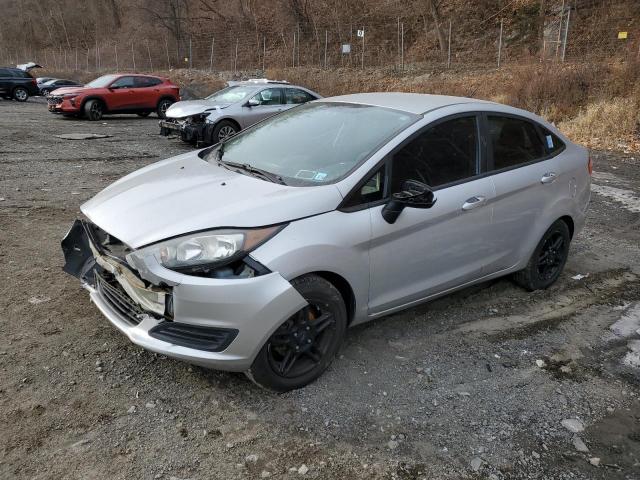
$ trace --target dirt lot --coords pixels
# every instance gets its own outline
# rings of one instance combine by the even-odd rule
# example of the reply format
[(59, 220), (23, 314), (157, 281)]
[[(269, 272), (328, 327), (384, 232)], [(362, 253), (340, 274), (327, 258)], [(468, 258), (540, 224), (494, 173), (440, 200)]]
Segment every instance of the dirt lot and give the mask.
[[(52, 117), (38, 100), (22, 104), (0, 100), (0, 475), (1, 479), (228, 479), (235, 478), (560, 479), (640, 479), (640, 336), (636, 331), (640, 326), (640, 157), (609, 152), (595, 152), (594, 192), (587, 227), (573, 242), (570, 260), (559, 283), (547, 291), (528, 294), (505, 279), (474, 287), (435, 302), (352, 329), (338, 359), (318, 382), (300, 391), (277, 396), (258, 389), (242, 375), (208, 371), (143, 351), (130, 343), (97, 312), (76, 279), (63, 274), (59, 242), (78, 213), (80, 204), (111, 182), (140, 167), (188, 149), (177, 140), (158, 137), (157, 119), (120, 116), (95, 123)], [(112, 138), (76, 141), (55, 138), (60, 133), (108, 133)], [(586, 430), (573, 434), (561, 422), (577, 418)]]

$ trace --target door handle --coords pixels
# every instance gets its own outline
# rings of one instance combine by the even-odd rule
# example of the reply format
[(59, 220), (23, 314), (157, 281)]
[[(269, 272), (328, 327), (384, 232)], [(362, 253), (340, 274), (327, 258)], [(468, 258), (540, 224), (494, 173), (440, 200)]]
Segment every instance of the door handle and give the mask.
[(557, 176), (555, 172), (548, 172), (543, 175), (541, 179), (541, 183), (545, 184), (549, 184), (554, 182), (556, 180)]
[(462, 207), (462, 210), (468, 211), (479, 207), (485, 204), (486, 202), (486, 197), (482, 196), (474, 196), (466, 200)]

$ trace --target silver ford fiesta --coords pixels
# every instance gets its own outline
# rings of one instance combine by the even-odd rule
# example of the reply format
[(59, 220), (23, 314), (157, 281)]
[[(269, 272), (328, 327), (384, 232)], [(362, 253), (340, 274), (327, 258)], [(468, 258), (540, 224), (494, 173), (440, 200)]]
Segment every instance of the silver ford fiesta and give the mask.
[(86, 218), (76, 221), (62, 243), (68, 273), (80, 278), (100, 312), (133, 342), (149, 350), (195, 364), (230, 371), (243, 371), (259, 385), (279, 392), (302, 387), (320, 376), (337, 353), (348, 327), (416, 305), (468, 285), (510, 274), (526, 290), (545, 289), (557, 280), (565, 264), (571, 239), (582, 228), (589, 199), (591, 164), (587, 150), (572, 143), (554, 127), (532, 113), (494, 103), (465, 98), (401, 93), (369, 93), (329, 98), (307, 103), (264, 121), (215, 146), (162, 161), (125, 176), (80, 207)]

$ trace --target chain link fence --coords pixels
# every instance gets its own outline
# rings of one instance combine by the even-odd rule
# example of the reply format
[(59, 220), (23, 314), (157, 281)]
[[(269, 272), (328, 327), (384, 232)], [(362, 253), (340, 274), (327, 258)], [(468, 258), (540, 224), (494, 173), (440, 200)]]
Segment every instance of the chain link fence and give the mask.
[(582, 25), (579, 11), (566, 7), (563, 2), (545, 15), (543, 31), (537, 33), (520, 19), (495, 15), (484, 20), (474, 20), (461, 23), (454, 18), (444, 18), (437, 26), (426, 12), (375, 23), (360, 22), (356, 19), (337, 24), (295, 26), (289, 29), (269, 32), (231, 29), (216, 34), (200, 31), (183, 36), (179, 42), (164, 35), (126, 40), (98, 41), (95, 45), (71, 46), (34, 50), (27, 46), (18, 52), (0, 48), (0, 57), (5, 65), (34, 61), (53, 71), (107, 72), (112, 71), (148, 71), (186, 68), (220, 72), (259, 72), (271, 68), (304, 67), (335, 68), (389, 68), (413, 71), (452, 68), (493, 68), (516, 63), (583, 61), (599, 59), (640, 59), (640, 30), (637, 19), (631, 14), (616, 19)]

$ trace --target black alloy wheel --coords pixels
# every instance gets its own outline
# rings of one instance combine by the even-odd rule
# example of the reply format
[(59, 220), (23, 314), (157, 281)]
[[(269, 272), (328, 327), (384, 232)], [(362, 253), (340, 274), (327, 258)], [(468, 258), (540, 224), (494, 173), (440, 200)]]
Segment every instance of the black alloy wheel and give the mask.
[(346, 333), (347, 321), (347, 313), (343, 298), (339, 291), (327, 280), (316, 275), (306, 275), (291, 282), (308, 304), (290, 317), (277, 328), (261, 349), (247, 375), (252, 381), (265, 388), (279, 392), (283, 392), (302, 387), (317, 379), (326, 369), (336, 354)]
[(522, 287), (530, 291), (541, 289), (545, 289), (552, 285), (559, 277), (567, 261), (571, 238), (570, 232), (567, 223), (563, 220), (557, 220), (545, 233), (533, 252), (527, 265), (524, 269), (514, 274), (513, 279)]

